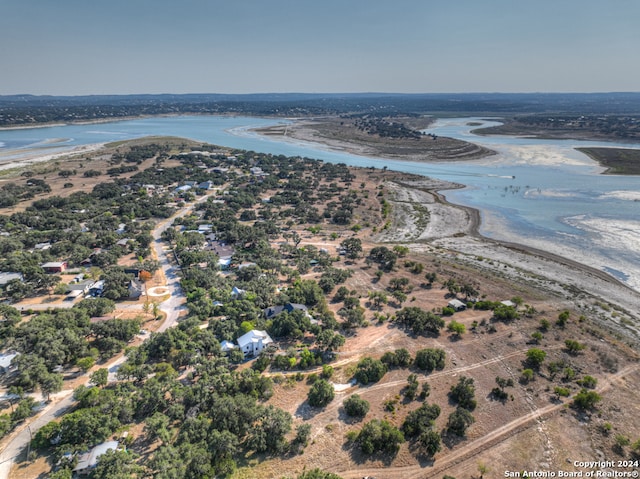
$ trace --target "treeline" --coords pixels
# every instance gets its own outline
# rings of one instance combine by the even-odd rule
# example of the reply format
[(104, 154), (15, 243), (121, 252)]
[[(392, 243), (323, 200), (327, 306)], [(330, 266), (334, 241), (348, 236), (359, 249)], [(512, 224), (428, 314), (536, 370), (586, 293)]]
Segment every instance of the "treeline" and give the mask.
[(50, 122), (66, 122), (111, 119), (149, 115), (172, 114), (224, 114), (228, 113), (273, 116), (293, 116), (341, 114), (357, 112), (389, 115), (437, 112), (518, 114), (525, 112), (535, 113), (614, 114), (640, 114), (640, 96), (636, 93), (548, 94), (383, 94), (273, 94), (251, 95), (140, 95), (118, 96), (66, 97), (35, 96), (25, 95), (0, 97), (0, 126), (36, 124)]

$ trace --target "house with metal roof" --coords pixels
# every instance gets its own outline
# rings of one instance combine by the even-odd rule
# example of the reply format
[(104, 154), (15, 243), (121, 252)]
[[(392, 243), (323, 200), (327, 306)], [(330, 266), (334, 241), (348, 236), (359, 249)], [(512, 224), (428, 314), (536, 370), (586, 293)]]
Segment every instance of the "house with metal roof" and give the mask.
[(259, 355), (261, 351), (265, 349), (269, 344), (273, 343), (273, 341), (266, 331), (252, 330), (237, 339), (238, 346), (245, 356), (246, 357), (253, 357)]
[(86, 475), (90, 474), (97, 464), (99, 457), (110, 450), (116, 451), (119, 445), (119, 441), (107, 441), (78, 456), (78, 461), (76, 466), (73, 470), (73, 472), (79, 475)]

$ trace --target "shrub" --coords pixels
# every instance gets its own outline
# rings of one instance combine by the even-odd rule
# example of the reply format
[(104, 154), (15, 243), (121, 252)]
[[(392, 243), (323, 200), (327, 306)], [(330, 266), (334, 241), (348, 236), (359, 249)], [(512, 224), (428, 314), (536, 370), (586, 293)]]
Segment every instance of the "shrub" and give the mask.
[(364, 357), (359, 361), (355, 375), (355, 379), (362, 384), (367, 384), (377, 382), (382, 378), (387, 371), (387, 367), (379, 360), (368, 357)]
[(426, 348), (421, 350), (417, 351), (414, 362), (415, 366), (422, 370), (430, 372), (436, 369), (443, 369), (445, 365), (445, 360), (446, 354), (444, 350), (432, 348)]
[(361, 418), (365, 416), (369, 410), (370, 406), (369, 402), (361, 398), (358, 394), (355, 394), (350, 397), (344, 400), (343, 403), (344, 409), (348, 416)]
[(323, 407), (330, 403), (335, 397), (335, 392), (333, 386), (327, 381), (323, 379), (319, 379), (315, 381), (308, 394), (308, 400), (310, 405), (316, 407)]
[(382, 452), (393, 453), (397, 452), (401, 443), (405, 441), (403, 433), (386, 420), (379, 420), (375, 419), (364, 425), (359, 434), (356, 441), (359, 445), (363, 453), (371, 455), (376, 452)]
[(475, 393), (474, 380), (461, 375), (457, 384), (451, 387), (449, 394), (451, 400), (457, 403), (459, 407), (469, 410), (475, 409), (476, 405), (476, 401), (474, 398)]

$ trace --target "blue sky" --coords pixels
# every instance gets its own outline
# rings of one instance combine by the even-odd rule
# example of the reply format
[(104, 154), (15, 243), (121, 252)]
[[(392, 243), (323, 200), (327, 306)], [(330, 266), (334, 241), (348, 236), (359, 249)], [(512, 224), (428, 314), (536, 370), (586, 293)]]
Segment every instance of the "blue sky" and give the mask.
[(0, 0), (0, 95), (21, 93), (65, 95), (151, 93), (363, 92), (557, 92), (640, 91), (640, 27), (640, 1), (634, 0), (388, 0), (102, 0)]

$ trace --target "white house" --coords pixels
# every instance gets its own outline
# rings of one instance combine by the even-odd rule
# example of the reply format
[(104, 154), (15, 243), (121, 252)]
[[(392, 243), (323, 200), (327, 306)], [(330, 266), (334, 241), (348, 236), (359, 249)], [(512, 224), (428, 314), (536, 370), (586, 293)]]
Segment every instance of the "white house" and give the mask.
[(246, 292), (246, 290), (234, 286), (231, 292), (232, 299), (233, 298), (241, 298)]
[(238, 346), (245, 356), (255, 356), (259, 355), (261, 351), (267, 347), (267, 345), (273, 343), (273, 341), (266, 331), (252, 330), (237, 339)]
[(236, 348), (236, 345), (232, 343), (233, 342), (227, 340), (223, 340), (220, 344), (221, 346), (221, 350), (223, 353), (227, 353)]
[(73, 471), (79, 475), (88, 475), (93, 469), (96, 466), (98, 458), (109, 450), (113, 450), (116, 451), (119, 445), (118, 441), (109, 441), (104, 443), (103, 443), (96, 446), (89, 451), (79, 456), (77, 464)]

